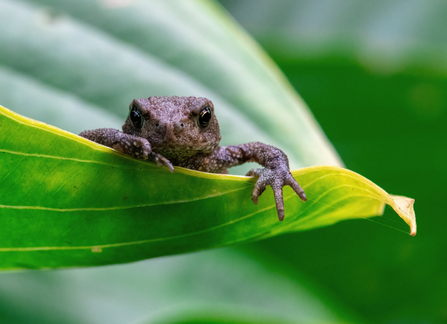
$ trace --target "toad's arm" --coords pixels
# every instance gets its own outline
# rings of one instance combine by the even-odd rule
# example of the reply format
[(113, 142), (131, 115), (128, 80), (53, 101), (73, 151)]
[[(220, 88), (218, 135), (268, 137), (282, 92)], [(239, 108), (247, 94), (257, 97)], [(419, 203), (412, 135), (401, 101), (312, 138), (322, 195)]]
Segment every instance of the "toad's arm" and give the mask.
[(242, 164), (246, 162), (256, 162), (264, 166), (264, 169), (253, 169), (246, 174), (249, 176), (257, 176), (258, 178), (252, 194), (252, 199), (257, 205), (258, 198), (266, 188), (266, 185), (270, 185), (273, 190), (279, 220), (283, 220), (284, 216), (284, 205), (282, 191), (282, 187), (289, 184), (293, 189), (304, 202), (307, 198), (303, 190), (293, 177), (290, 172), (288, 159), (284, 152), (277, 148), (269, 145), (258, 142), (252, 142), (250, 143), (233, 146), (219, 147), (214, 151), (212, 155), (202, 161), (202, 165), (196, 169), (209, 172), (220, 172), (228, 168)]
[(126, 134), (116, 129), (110, 128), (102, 128), (98, 129), (85, 131), (79, 134), (80, 136), (95, 142), (112, 148), (123, 153), (127, 154), (139, 159), (152, 161), (157, 163), (159, 165), (166, 165), (172, 173), (174, 169), (170, 161), (159, 154), (153, 152), (150, 144), (147, 139), (137, 136)]

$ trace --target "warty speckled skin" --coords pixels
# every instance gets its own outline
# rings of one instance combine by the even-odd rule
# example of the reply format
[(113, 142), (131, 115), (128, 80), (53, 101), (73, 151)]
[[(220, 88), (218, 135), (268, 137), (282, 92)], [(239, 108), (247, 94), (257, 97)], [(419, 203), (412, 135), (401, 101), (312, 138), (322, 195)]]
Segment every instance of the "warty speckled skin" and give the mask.
[(116, 129), (107, 128), (85, 131), (79, 135), (98, 143), (112, 148), (136, 158), (155, 162), (159, 165), (166, 165), (172, 173), (175, 165), (199, 171), (217, 173), (228, 173), (227, 169), (247, 162), (257, 162), (262, 165), (264, 169), (252, 169), (246, 175), (258, 177), (252, 196), (253, 203), (257, 204), (258, 198), (269, 184), (273, 189), (279, 221), (284, 220), (284, 206), (282, 188), (286, 185), (290, 185), (302, 200), (306, 202), (306, 196), (303, 190), (290, 173), (288, 158), (281, 150), (275, 147), (258, 142), (229, 146), (218, 146), (221, 139), (218, 122), (214, 112), (214, 106), (210, 100), (200, 97), (157, 97), (153, 96), (146, 99), (134, 99), (129, 106), (129, 115), (122, 128), (123, 132)]

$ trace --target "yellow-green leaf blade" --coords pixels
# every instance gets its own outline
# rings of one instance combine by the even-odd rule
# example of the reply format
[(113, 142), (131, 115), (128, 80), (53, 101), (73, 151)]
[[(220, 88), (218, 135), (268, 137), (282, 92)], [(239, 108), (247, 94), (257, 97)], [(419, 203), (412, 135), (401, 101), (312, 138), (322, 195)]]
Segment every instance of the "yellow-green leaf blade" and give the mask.
[[(166, 169), (119, 154), (112, 150), (51, 126), (18, 115), (0, 106), (0, 229), (0, 269), (89, 266), (135, 261), (147, 258), (217, 247), (279, 234), (324, 226), (346, 219), (379, 215), (385, 202), (389, 204), (407, 221), (411, 219), (411, 210), (404, 211), (395, 206), (404, 206), (407, 200), (400, 198), (396, 201), (380, 188), (354, 172), (336, 167), (312, 167), (295, 171), (294, 175), (306, 190), (309, 199), (305, 204), (287, 187), (284, 191), (286, 218), (284, 222), (278, 222), (272, 193), (269, 188), (261, 197), (258, 205), (254, 205), (250, 198), (254, 180), (246, 177), (202, 173), (180, 168), (173, 175)], [(411, 230), (415, 233), (414, 213)]]
[[(407, 223), (410, 228), (410, 234), (414, 236), (416, 233), (416, 220), (413, 208), (414, 199), (409, 198), (402, 196), (391, 195), (371, 181), (352, 171), (342, 168), (326, 166), (317, 166), (298, 170), (293, 172), (294, 176), (303, 182), (303, 187), (308, 194), (314, 197), (309, 199), (306, 208), (310, 210), (317, 209), (317, 211), (307, 213), (304, 208), (301, 212), (307, 215), (297, 221), (296, 226), (296, 230), (302, 230), (325, 225), (330, 225), (341, 220), (352, 218), (379, 216), (383, 214), (385, 204), (391, 206), (398, 215)], [(313, 205), (321, 205), (319, 209), (313, 207)], [(321, 185), (326, 189), (322, 190)]]

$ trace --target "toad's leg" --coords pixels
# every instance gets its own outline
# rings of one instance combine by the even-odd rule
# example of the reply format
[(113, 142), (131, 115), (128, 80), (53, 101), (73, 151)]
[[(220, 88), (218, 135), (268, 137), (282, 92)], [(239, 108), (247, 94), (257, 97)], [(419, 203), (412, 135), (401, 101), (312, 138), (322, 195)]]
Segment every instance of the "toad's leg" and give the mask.
[(79, 134), (80, 136), (95, 142), (112, 148), (123, 153), (127, 154), (139, 159), (152, 161), (157, 163), (158, 166), (164, 165), (168, 167), (171, 172), (173, 172), (174, 168), (171, 162), (161, 155), (152, 151), (151, 145), (147, 139), (132, 135), (126, 134), (116, 129), (110, 128), (103, 128), (99, 129), (85, 131)]
[(216, 148), (214, 152), (209, 156), (199, 157), (195, 160), (189, 161), (182, 166), (193, 169), (209, 172), (221, 172), (225, 169), (248, 162), (256, 162), (265, 167), (262, 169), (253, 169), (247, 173), (247, 176), (254, 176), (258, 177), (255, 187), (252, 194), (252, 200), (257, 205), (258, 198), (266, 188), (266, 185), (270, 185), (273, 189), (278, 217), (281, 222), (284, 218), (284, 205), (282, 188), (287, 185), (291, 187), (303, 201), (307, 200), (305, 192), (293, 177), (290, 171), (288, 159), (284, 152), (275, 147), (258, 142), (252, 142), (250, 143), (232, 146), (224, 146)]

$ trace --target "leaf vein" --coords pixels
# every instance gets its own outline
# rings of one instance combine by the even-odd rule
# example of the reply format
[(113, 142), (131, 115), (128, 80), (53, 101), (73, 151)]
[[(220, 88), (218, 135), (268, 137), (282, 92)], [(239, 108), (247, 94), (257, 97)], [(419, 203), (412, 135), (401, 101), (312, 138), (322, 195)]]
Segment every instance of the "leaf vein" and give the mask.
[(102, 207), (94, 207), (72, 208), (58, 208), (54, 207), (34, 206), (3, 205), (0, 205), (0, 208), (9, 209), (39, 210), (53, 211), (58, 212), (67, 212), (90, 211), (105, 211), (120, 210), (149, 207), (161, 205), (178, 204), (185, 203), (207, 199), (222, 196), (231, 193), (246, 189), (248, 186), (239, 188), (205, 196), (191, 199), (177, 200), (161, 202), (145, 204), (134, 205), (124, 206)]

